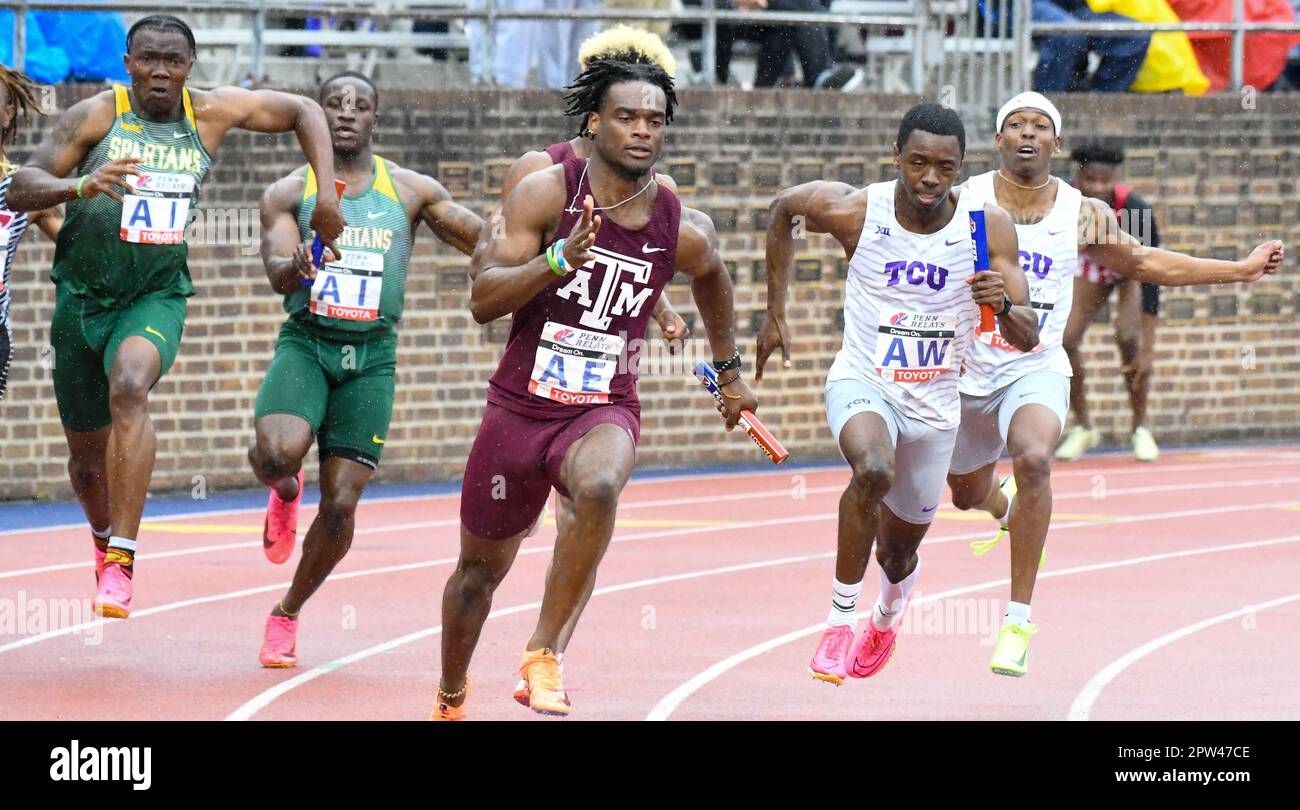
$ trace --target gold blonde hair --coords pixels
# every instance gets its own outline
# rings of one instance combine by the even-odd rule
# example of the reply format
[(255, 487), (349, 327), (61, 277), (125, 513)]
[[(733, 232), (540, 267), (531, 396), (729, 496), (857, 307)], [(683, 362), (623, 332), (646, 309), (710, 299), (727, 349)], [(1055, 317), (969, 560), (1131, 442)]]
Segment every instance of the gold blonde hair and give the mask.
[(676, 59), (659, 36), (653, 33), (626, 25), (619, 24), (600, 32), (590, 37), (581, 44), (578, 55), (579, 67), (585, 71), (591, 61), (598, 59), (613, 59), (621, 61), (655, 64), (671, 77), (675, 77)]

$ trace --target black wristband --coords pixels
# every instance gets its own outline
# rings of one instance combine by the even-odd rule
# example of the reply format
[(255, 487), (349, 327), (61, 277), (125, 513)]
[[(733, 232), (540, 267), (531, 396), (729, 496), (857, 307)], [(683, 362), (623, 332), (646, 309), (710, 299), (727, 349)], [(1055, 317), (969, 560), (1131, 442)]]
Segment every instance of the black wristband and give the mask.
[(731, 358), (725, 361), (718, 361), (715, 359), (712, 364), (715, 372), (720, 373), (734, 369), (739, 370), (741, 367), (741, 359), (739, 351), (737, 349)]
[(1003, 296), (1003, 305), (1001, 310), (997, 314), (999, 317), (1007, 315), (1013, 308), (1013, 304), (1010, 298), (1004, 293)]

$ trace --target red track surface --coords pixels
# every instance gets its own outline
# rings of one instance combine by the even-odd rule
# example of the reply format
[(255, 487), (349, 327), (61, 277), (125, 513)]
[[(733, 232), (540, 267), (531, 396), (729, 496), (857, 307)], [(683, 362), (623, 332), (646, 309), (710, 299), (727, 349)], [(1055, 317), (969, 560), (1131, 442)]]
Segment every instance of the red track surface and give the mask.
[[(615, 538), (565, 663), (576, 719), (746, 719), (1051, 719), (1300, 718), (1300, 644), (1300, 447), (1168, 452), (1151, 467), (1115, 455), (1056, 467), (1056, 509), (1046, 565), (1035, 595), (1030, 675), (1017, 681), (988, 673), (989, 638), (1007, 598), (1007, 543), (982, 558), (972, 557), (966, 541), (991, 535), (987, 517), (942, 509), (922, 550), (924, 567), (906, 632), (890, 665), (875, 678), (830, 688), (805, 674), (829, 600), (837, 502), (848, 471), (830, 468), (636, 481), (625, 491)], [(255, 511), (163, 519), (142, 530), (133, 618), (73, 633), (27, 627), (0, 637), (0, 667), (11, 699), (0, 704), (0, 719), (421, 719), (427, 716), (437, 680), (441, 591), (457, 552), (457, 497), (364, 502), (352, 552), (303, 612), (297, 670), (263, 670), (255, 662), (264, 619), (293, 570), (268, 564), (260, 551), (261, 515)], [(476, 688), (469, 705), (473, 719), (540, 719), (510, 700), (518, 654), (534, 623), (554, 528), (529, 540), (498, 595), (471, 668)], [(1, 533), (0, 600), (90, 599), (93, 580), (86, 529), (80, 528)], [(878, 582), (874, 564), (868, 572), (861, 608), (868, 610)]]

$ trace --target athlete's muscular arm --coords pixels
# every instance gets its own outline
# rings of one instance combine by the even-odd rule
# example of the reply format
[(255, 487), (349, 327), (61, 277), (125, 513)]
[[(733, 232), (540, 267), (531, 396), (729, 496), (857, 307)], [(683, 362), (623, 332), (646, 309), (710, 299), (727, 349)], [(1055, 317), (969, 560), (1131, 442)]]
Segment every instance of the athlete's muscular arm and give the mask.
[[(553, 168), (526, 176), (505, 201), (499, 221), (492, 224), (492, 233), (477, 246), (470, 263), (471, 289), (470, 311), (477, 323), (487, 323), (512, 312), (529, 301), (556, 278), (545, 256), (544, 247), (557, 225), (561, 209), (566, 205), (563, 169)], [(590, 260), (590, 250), (601, 220), (600, 215), (592, 216), (593, 201), (586, 197), (583, 216), (566, 239), (563, 252), (569, 267), (576, 269)]]
[[(77, 103), (62, 114), (44, 141), (14, 176), (8, 193), (7, 205), (13, 211), (36, 211), (53, 207), (77, 198), (78, 177), (68, 177), (86, 156), (107, 134), (112, 127), (116, 110), (113, 91), (107, 91)], [(139, 174), (133, 166), (137, 159), (127, 158), (107, 163), (97, 169), (82, 185), (82, 196), (89, 198), (104, 192), (120, 201), (120, 196), (113, 190), (113, 186), (122, 186), (125, 174)]]
[(516, 159), (509, 169), (504, 180), (500, 199), (504, 202), (523, 179), (532, 174), (546, 169), (554, 165), (549, 154), (544, 151), (530, 151)]
[(451, 194), (435, 179), (414, 171), (402, 169), (394, 172), (394, 179), (412, 192), (419, 204), (418, 215), (439, 239), (468, 256), (473, 254), (483, 226), (483, 220), (471, 210), (453, 201)]
[[(301, 242), (296, 217), (296, 206), (303, 192), (304, 177), (301, 172), (296, 172), (270, 185), (260, 200), (261, 242), (260, 250), (266, 273), (274, 291), (282, 295), (291, 293), (302, 283), (301, 279), (314, 277), (315, 273), (310, 254), (310, 242)], [(334, 261), (339, 256), (327, 254), (322, 258)]]
[(215, 153), (216, 147), (229, 129), (236, 128), (262, 133), (294, 132), (309, 163), (313, 167), (320, 190), (312, 218), (312, 229), (331, 247), (346, 225), (334, 189), (334, 167), (331, 141), (324, 113), (318, 103), (306, 97), (272, 90), (249, 90), (237, 87), (223, 87), (210, 91), (192, 91), (195, 114), (204, 143), (210, 153)]
[(771, 204), (766, 242), (766, 263), (768, 316), (758, 336), (755, 379), (761, 380), (765, 363), (775, 349), (781, 347), (784, 367), (791, 367), (788, 333), (785, 321), (785, 307), (789, 276), (794, 256), (796, 232), (829, 233), (840, 243), (849, 259), (854, 255), (866, 216), (867, 191), (838, 182), (814, 181), (783, 190)]
[(989, 202), (985, 207), (985, 216), (990, 269), (967, 278), (976, 304), (988, 304), (996, 312), (1002, 311), (1004, 293), (1013, 305), (1007, 314), (998, 316), (1001, 335), (1014, 347), (1025, 352), (1031, 351), (1039, 342), (1038, 318), (1030, 305), (1028, 283), (1019, 262), (1018, 240), (1013, 220), (1005, 210)]
[[(692, 293), (705, 328), (714, 358), (720, 360), (730, 359), (736, 350), (734, 337), (735, 317), (731, 279), (717, 250), (716, 230), (708, 216), (696, 210), (683, 207), (678, 237), (676, 269), (692, 278)], [(742, 409), (757, 411), (757, 400), (739, 372), (723, 372), (719, 378), (731, 381), (720, 387), (724, 394), (724, 405), (718, 407), (725, 417), (727, 430), (734, 429)]]
[(1284, 257), (1284, 244), (1275, 240), (1258, 245), (1244, 261), (1224, 261), (1198, 258), (1175, 252), (1141, 245), (1139, 241), (1121, 229), (1111, 207), (1094, 198), (1085, 198), (1081, 209), (1079, 227), (1080, 247), (1092, 260), (1125, 277), (1166, 286), (1252, 282), (1277, 271)]

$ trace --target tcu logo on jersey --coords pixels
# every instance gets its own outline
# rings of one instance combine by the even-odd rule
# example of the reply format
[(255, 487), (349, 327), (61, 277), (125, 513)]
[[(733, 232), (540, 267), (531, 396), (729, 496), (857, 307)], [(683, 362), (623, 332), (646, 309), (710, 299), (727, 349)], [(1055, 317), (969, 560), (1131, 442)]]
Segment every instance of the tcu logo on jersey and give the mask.
[[(645, 285), (638, 291), (636, 286), (649, 284), (653, 265), (649, 261), (627, 257), (593, 245), (591, 252), (594, 256), (593, 260), (577, 269), (572, 280), (555, 292), (567, 301), (577, 295), (577, 303), (586, 309), (580, 319), (581, 325), (602, 330), (609, 329), (613, 316), (636, 317), (651, 296), (652, 288)], [(604, 268), (599, 288), (594, 295), (591, 286), (593, 276), (597, 268)]]
[(1019, 254), (1022, 269), (1026, 274), (1033, 272), (1039, 279), (1045, 279), (1050, 273), (1053, 263), (1051, 257), (1035, 252), (1032, 253), (1021, 250)]
[(886, 286), (896, 286), (904, 279), (911, 285), (927, 284), (930, 288), (937, 291), (943, 289), (949, 272), (947, 268), (940, 267), (932, 263), (925, 263), (918, 261), (894, 261), (886, 263), (884, 270), (890, 277)]

